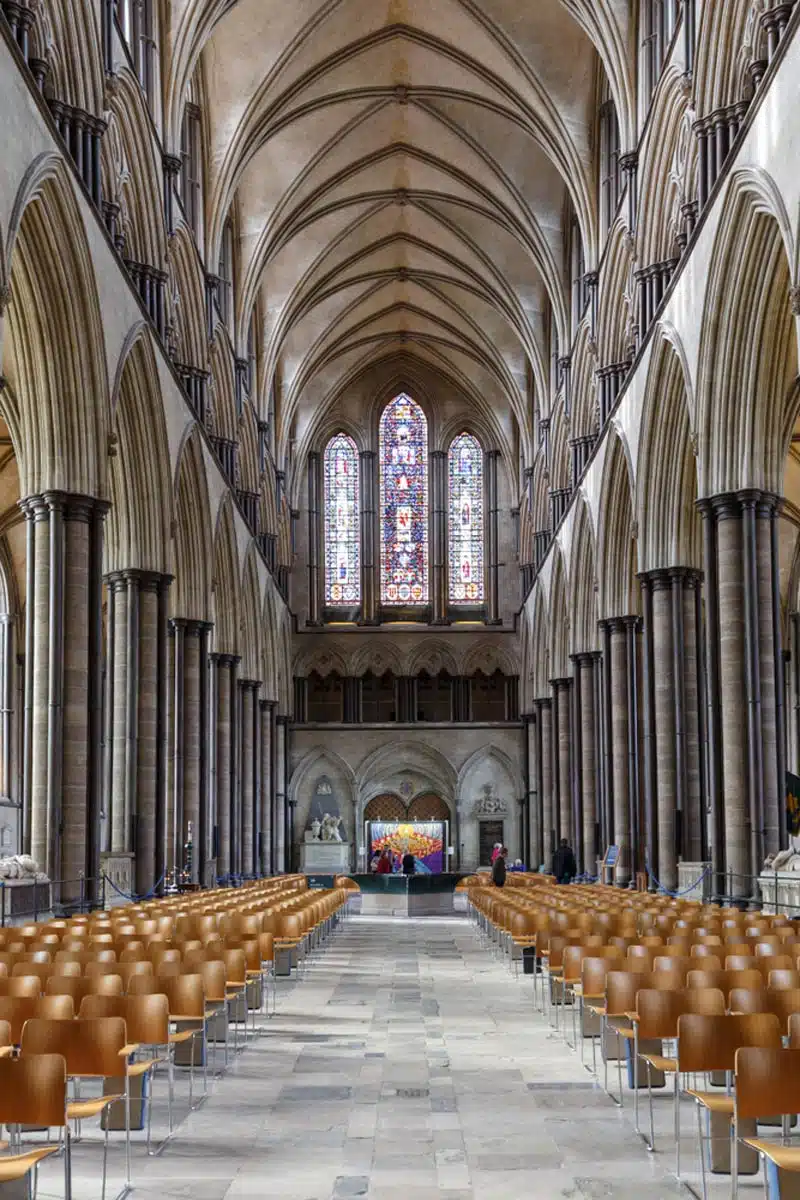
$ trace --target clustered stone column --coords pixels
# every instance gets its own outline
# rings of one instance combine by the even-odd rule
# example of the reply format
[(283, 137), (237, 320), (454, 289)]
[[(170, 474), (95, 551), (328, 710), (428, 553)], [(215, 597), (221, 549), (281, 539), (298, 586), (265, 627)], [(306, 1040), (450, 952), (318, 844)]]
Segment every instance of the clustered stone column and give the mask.
[(431, 615), (433, 624), (442, 625), (448, 624), (447, 613), (448, 591), (447, 568), (447, 484), (448, 457), (446, 451), (431, 451), (430, 456), (431, 555)]
[(287, 784), (288, 780), (287, 763), (289, 716), (277, 714), (275, 720), (274, 734), (275, 756), (275, 794), (274, 825), (276, 833), (275, 840), (275, 870), (280, 872), (289, 870), (288, 862), (291, 851), (291, 843), (289, 832), (290, 814), (287, 795)]
[(598, 837), (598, 806), (597, 802), (598, 778), (596, 762), (598, 723), (596, 696), (599, 652), (582, 652), (571, 657), (575, 666), (574, 685), (574, 750), (573, 755), (577, 808), (580, 819), (576, 824), (575, 838), (578, 863), (584, 872), (594, 873), (599, 850)]
[(556, 843), (563, 837), (572, 842), (573, 836), (572, 822), (571, 729), (571, 701), (572, 679), (567, 677), (552, 680), (553, 696), (552, 718), (553, 728), (553, 764), (555, 780), (553, 808), (554, 839)]
[(261, 874), (273, 873), (273, 834), (274, 780), (273, 754), (274, 738), (274, 715), (275, 705), (272, 700), (261, 699), (258, 704), (261, 728), (260, 737), (261, 778), (258, 850)]
[(322, 462), (319, 452), (310, 452), (308, 458), (308, 625), (319, 626), (321, 622), (321, 580), (320, 561), (322, 554)]
[(216, 869), (218, 877), (226, 878), (236, 869), (232, 857), (233, 818), (236, 780), (235, 751), (237, 677), (239, 656), (215, 652), (210, 657), (216, 678), (213, 690), (216, 697), (216, 804), (217, 834), (214, 840), (216, 852)]
[(539, 800), (537, 816), (539, 833), (538, 844), (533, 847), (541, 853), (538, 865), (544, 862), (549, 870), (555, 847), (556, 834), (554, 820), (553, 767), (553, 739), (552, 702), (550, 698), (540, 698), (534, 701), (536, 713), (538, 732), (538, 770), (537, 777)]
[(604, 645), (607, 735), (610, 766), (606, 779), (606, 803), (613, 833), (613, 842), (619, 850), (615, 875), (616, 882), (624, 884), (630, 880), (637, 865), (632, 860), (631, 845), (638, 846), (639, 809), (638, 696), (637, 643), (639, 618), (631, 615), (600, 622)]
[(168, 821), (171, 865), (180, 872), (187, 868), (187, 847), (190, 831), (192, 839), (191, 879), (198, 883), (204, 871), (207, 852), (208, 802), (208, 767), (206, 730), (208, 726), (207, 644), (210, 625), (206, 622), (173, 617), (171, 630), (174, 646), (172, 658), (172, 679), (173, 701), (171, 712), (172, 726), (172, 803)]
[(23, 783), (24, 847), (54, 880), (64, 880), (59, 899), (75, 899), (82, 891), (81, 876), (92, 895), (99, 876), (102, 761), (102, 558), (104, 517), (109, 505), (89, 497), (50, 491), (20, 502), (27, 521), (26, 675)]
[(501, 624), (499, 601), (499, 506), (498, 465), (500, 454), (499, 450), (488, 450), (484, 456), (486, 485), (485, 489), (487, 509), (487, 589), (486, 618), (487, 624)]
[(748, 896), (766, 855), (779, 849), (783, 784), (785, 772), (784, 703), (777, 526), (778, 498), (753, 489), (706, 498), (698, 503), (703, 520), (707, 610), (706, 619), (708, 696), (709, 768), (712, 802), (712, 857), (717, 887), (732, 896)]
[(376, 549), (376, 498), (377, 490), (376, 467), (376, 455), (374, 451), (362, 451), (359, 456), (361, 532), (360, 546), (361, 552), (361, 623), (370, 626), (378, 624), (379, 592), (377, 577), (378, 572)]
[(244, 679), (239, 681), (240, 697), (240, 790), (241, 794), (239, 831), (237, 839), (241, 847), (240, 873), (247, 875), (253, 875), (258, 873), (256, 854), (260, 808), (258, 801), (259, 775), (258, 720), (258, 692), (261, 686), (260, 681)]
[(645, 840), (649, 865), (663, 886), (673, 889), (678, 885), (678, 858), (700, 862), (704, 852), (704, 769), (702, 744), (701, 665), (699, 659), (700, 577), (697, 571), (679, 567), (652, 571), (641, 576), (644, 616), (643, 653), (644, 667), (644, 762)]
[(166, 604), (171, 577), (158, 573), (139, 570), (123, 570), (107, 576), (109, 737), (107, 748), (107, 802), (110, 807), (110, 851), (135, 854), (135, 891), (142, 895), (151, 890), (164, 870), (158, 851), (158, 821), (159, 799), (164, 796), (166, 723), (164, 687), (166, 668)]

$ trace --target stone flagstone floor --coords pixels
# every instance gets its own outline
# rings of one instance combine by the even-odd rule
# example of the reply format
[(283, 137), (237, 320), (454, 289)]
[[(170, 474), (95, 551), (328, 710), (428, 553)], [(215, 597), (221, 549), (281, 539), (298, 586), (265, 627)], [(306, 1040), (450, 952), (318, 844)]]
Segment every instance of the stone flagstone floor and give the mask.
[[(214, 1087), (208, 1102), (187, 1119), (161, 1157), (145, 1160), (140, 1146), (134, 1149), (134, 1195), (141, 1200), (240, 1200), (276, 1196), (288, 1200), (340, 1200), (361, 1195), (380, 1200), (441, 1198), (487, 1200), (635, 1200), (679, 1196), (670, 1144), (651, 1156), (632, 1128), (631, 1109), (618, 1110), (533, 1006), (531, 977), (516, 977), (481, 944), (466, 918), (399, 920), (355, 917), (346, 924), (299, 984), (284, 984), (277, 1014)], [(88, 1146), (75, 1149), (76, 1200), (99, 1196), (99, 1176), (86, 1176), (87, 1164), (99, 1162)], [(39, 1196), (59, 1194), (58, 1177), (43, 1170)], [(672, 1105), (661, 1096), (659, 1128), (669, 1128)], [(714, 1198), (729, 1194), (729, 1179), (719, 1179), (710, 1190)], [(687, 1155), (695, 1158), (688, 1107), (685, 1116)], [(761, 1195), (753, 1180), (742, 1194)]]

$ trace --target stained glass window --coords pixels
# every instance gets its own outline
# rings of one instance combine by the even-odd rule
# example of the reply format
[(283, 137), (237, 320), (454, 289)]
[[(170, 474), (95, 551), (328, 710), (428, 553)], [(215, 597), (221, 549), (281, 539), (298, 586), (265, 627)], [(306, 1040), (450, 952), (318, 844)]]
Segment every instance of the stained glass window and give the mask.
[(380, 492), (381, 602), (387, 605), (426, 605), (429, 598), (428, 567), (428, 449), (426, 417), (420, 407), (407, 395), (399, 394), (383, 411), (379, 428)]
[(474, 436), (464, 431), (451, 442), (448, 458), (449, 503), (449, 586), (448, 591), (450, 604), (458, 605), (478, 604), (484, 602), (484, 511), (483, 454), (480, 444)]
[(352, 439), (343, 433), (339, 433), (328, 442), (324, 456), (325, 592), (325, 604), (334, 607), (349, 607), (361, 602), (359, 523), (359, 463), (357, 449)]

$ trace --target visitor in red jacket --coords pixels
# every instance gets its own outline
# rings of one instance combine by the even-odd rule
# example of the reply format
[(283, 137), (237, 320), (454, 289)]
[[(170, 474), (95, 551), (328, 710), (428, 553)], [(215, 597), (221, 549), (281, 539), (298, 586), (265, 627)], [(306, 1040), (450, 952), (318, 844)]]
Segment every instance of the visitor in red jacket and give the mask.
[(381, 874), (387, 874), (392, 873), (392, 862), (390, 853), (388, 848), (383, 850), (378, 862), (376, 870), (376, 873)]

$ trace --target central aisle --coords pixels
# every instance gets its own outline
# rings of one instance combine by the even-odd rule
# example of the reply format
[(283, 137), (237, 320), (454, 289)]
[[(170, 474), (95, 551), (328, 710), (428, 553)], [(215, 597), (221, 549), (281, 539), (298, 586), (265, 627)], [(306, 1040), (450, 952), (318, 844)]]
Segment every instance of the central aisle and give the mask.
[(136, 1167), (136, 1196), (148, 1200), (235, 1200), (240, 1197), (279, 1196), (286, 1200), (327, 1200), (364, 1195), (377, 1200), (425, 1200), (429, 1196), (486, 1200), (584, 1200), (676, 1197), (679, 1189), (662, 1174), (672, 1156), (649, 1157), (625, 1115), (621, 1115), (533, 1008), (531, 979), (516, 979), (481, 944), (465, 918), (406, 920), (352, 918), (299, 985), (288, 985), (265, 1035), (252, 1044), (160, 1158)]

